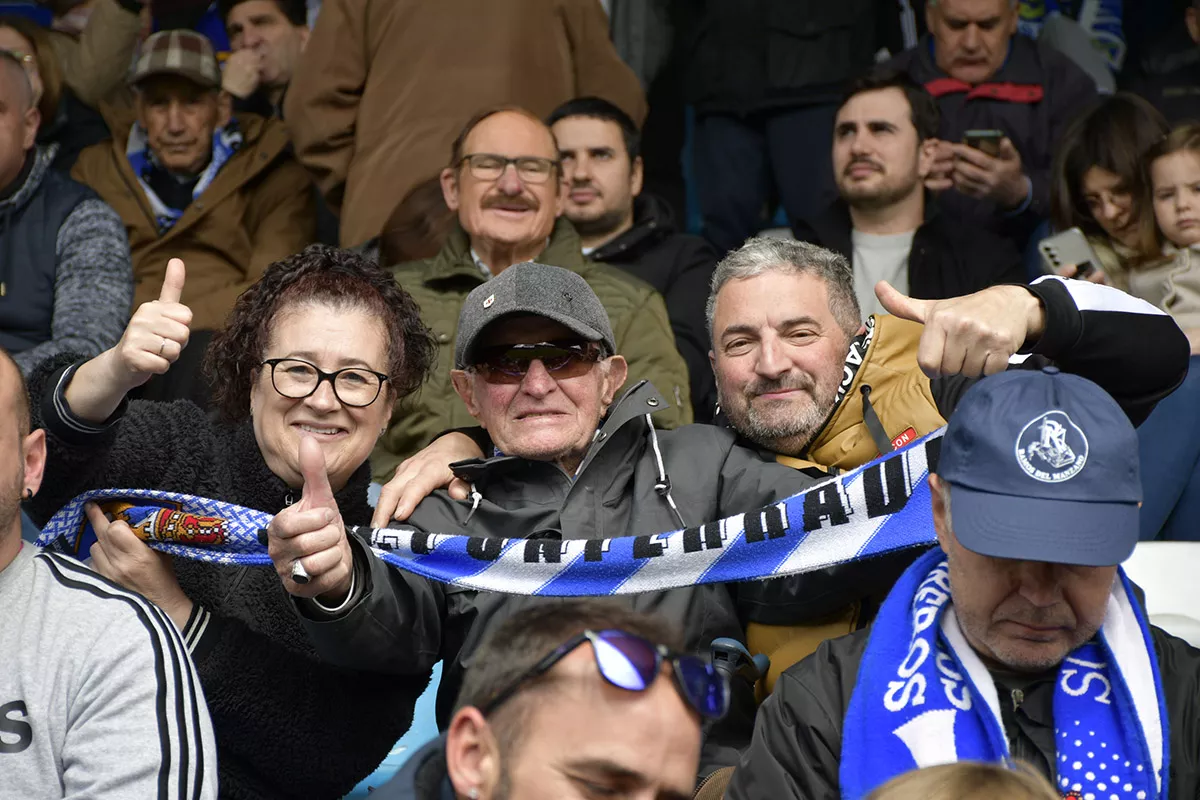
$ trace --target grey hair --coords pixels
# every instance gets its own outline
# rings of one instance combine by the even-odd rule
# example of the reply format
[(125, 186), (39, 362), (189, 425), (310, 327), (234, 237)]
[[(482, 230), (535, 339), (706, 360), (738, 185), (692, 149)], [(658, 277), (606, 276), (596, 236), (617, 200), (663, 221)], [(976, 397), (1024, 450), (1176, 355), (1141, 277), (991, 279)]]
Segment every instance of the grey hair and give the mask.
[(812, 275), (824, 281), (828, 291), (830, 312), (848, 337), (852, 337), (862, 324), (861, 314), (855, 290), (851, 265), (845, 257), (832, 251), (807, 242), (767, 237), (749, 238), (740, 248), (732, 251), (716, 265), (712, 278), (706, 306), (706, 316), (709, 339), (713, 341), (716, 301), (721, 288), (731, 280), (744, 279), (775, 271), (799, 275)]

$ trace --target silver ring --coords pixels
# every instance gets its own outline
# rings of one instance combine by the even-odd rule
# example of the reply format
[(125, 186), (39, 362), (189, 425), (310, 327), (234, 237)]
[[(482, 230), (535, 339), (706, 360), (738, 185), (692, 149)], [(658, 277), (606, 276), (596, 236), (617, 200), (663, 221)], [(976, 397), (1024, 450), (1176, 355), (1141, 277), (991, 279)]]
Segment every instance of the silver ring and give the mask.
[(169, 340), (165, 337), (163, 337), (158, 351), (158, 355), (162, 355)]
[(310, 582), (310, 577), (303, 565), (301, 561), (298, 559), (293, 562), (291, 570), (291, 578), (296, 583), (302, 585), (306, 584)]

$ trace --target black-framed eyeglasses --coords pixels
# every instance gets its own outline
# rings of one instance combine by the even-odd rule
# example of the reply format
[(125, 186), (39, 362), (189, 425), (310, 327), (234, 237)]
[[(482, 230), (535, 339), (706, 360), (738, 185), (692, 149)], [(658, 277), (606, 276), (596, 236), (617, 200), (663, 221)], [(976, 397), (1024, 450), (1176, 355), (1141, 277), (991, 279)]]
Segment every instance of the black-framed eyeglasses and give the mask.
[(730, 700), (730, 688), (727, 679), (708, 662), (696, 656), (676, 653), (663, 646), (622, 630), (611, 629), (598, 631), (586, 630), (563, 643), (507, 686), (493, 694), (480, 710), (486, 716), (517, 693), (524, 685), (544, 674), (570, 653), (585, 643), (591, 643), (596, 665), (604, 680), (617, 688), (638, 692), (646, 691), (656, 680), (665, 662), (671, 666), (675, 685), (683, 700), (704, 718), (719, 719), (727, 712)]
[(558, 380), (576, 377), (584, 374), (603, 357), (603, 353), (599, 343), (576, 340), (557, 341), (522, 344), (499, 345), (480, 349), (472, 368), (490, 383), (518, 383), (525, 377), (535, 359), (540, 361), (549, 374)]
[(527, 156), (512, 158), (496, 154), (477, 153), (464, 156), (460, 163), (466, 162), (473, 177), (482, 181), (494, 181), (499, 179), (510, 164), (515, 166), (518, 176), (524, 182), (530, 184), (541, 184), (547, 182), (561, 162), (550, 158)]
[(302, 399), (314, 394), (322, 381), (329, 381), (337, 398), (343, 405), (356, 408), (369, 406), (378, 398), (384, 382), (389, 379), (387, 375), (363, 368), (352, 367), (330, 372), (325, 372), (312, 363), (297, 358), (276, 358), (262, 361), (261, 365), (270, 365), (272, 385), (278, 394), (289, 399)]

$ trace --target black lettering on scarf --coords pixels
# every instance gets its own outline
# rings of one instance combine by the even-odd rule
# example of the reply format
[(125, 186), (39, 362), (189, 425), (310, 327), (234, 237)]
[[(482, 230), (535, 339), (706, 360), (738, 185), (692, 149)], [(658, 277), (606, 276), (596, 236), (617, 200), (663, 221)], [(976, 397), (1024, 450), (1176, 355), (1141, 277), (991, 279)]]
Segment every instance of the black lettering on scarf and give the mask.
[(849, 515), (854, 512), (845, 493), (845, 487), (839, 482), (833, 482), (822, 487), (811, 490), (804, 496), (804, 518), (803, 523), (805, 532), (822, 528), (822, 520), (828, 520), (830, 527), (849, 523)]
[(524, 562), (530, 564), (543, 562), (548, 563), (561, 563), (562, 542), (552, 539), (532, 539), (525, 542)]
[(722, 534), (720, 521), (705, 523), (702, 527), (686, 529), (683, 534), (684, 552), (689, 553), (699, 552), (703, 549), (718, 549), (723, 547), (724, 539)]
[(632, 554), (633, 558), (638, 559), (656, 558), (663, 555), (666, 547), (666, 543), (661, 534), (636, 536), (633, 545)]
[(868, 518), (872, 519), (896, 513), (902, 510), (908, 502), (910, 489), (905, 473), (903, 455), (886, 460), (882, 463), (870, 468), (863, 473), (863, 487)]
[(744, 538), (746, 542), (753, 543), (761, 542), (767, 539), (777, 539), (786, 536), (788, 526), (785, 514), (785, 507), (782, 503), (749, 513), (744, 516)]
[(9, 754), (22, 752), (31, 745), (33, 737), (33, 731), (30, 723), (18, 718), (13, 718), (13, 714), (28, 717), (27, 707), (24, 701), (19, 700), (0, 705), (0, 734), (8, 734), (10, 738), (15, 735), (16, 741), (7, 741), (0, 736), (0, 754)]
[(466, 551), (469, 556), (482, 561), (496, 561), (502, 553), (504, 539), (489, 537), (470, 537), (467, 542)]
[(610, 544), (609, 540), (590, 540), (585, 543), (584, 562), (599, 562), (603, 560), (604, 553), (608, 552)]
[(422, 532), (413, 532), (411, 540), (411, 548), (413, 553), (417, 555), (423, 555), (428, 554), (433, 550), (430, 546), (430, 534)]

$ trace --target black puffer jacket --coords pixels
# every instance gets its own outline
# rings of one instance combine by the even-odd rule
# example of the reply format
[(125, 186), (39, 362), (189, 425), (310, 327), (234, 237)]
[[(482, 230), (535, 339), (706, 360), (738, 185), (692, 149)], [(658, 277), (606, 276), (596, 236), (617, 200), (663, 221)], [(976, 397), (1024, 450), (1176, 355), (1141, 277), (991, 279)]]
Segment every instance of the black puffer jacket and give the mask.
[[(782, 673), (771, 696), (760, 708), (752, 744), (742, 757), (725, 797), (729, 800), (800, 800), (821, 800), (839, 797), (839, 770), (844, 719), (870, 633), (868, 628), (821, 644), (815, 653)], [(1200, 791), (1200, 651), (1156, 628), (1151, 628), (1164, 688), (1171, 741), (1169, 800), (1194, 800)], [(1053, 682), (1035, 681), (1024, 689), (1024, 700), (1019, 711), (1003, 716), (1011, 751), (1052, 779), (1051, 765), (1055, 763), (1052, 726), (1047, 737), (1047, 721), (1052, 720)], [(1005, 676), (995, 676), (1002, 707), (1010, 708)]]
[[(908, 261), (909, 296), (922, 299), (942, 299), (963, 296), (994, 285), (1025, 282), (1025, 272), (1020, 255), (1010, 240), (981, 228), (958, 224), (928, 204), (926, 220), (915, 232)], [(852, 225), (848, 205), (839, 200), (816, 219), (796, 221), (792, 227), (795, 238), (834, 250), (853, 262)]]
[[(270, 568), (239, 568), (176, 560), (179, 583), (196, 608), (183, 633), (196, 663), (217, 737), (221, 797), (237, 800), (276, 798), (340, 798), (375, 769), (411, 723), (413, 706), (429, 676), (385, 680), (320, 662), (277, 576)], [(191, 402), (155, 403), (133, 400), (119, 409), (107, 426), (97, 429), (63, 413), (59, 385), (65, 366), (61, 359), (36, 370), (29, 381), (36, 426), (47, 428), (48, 460), (42, 487), (27, 511), (41, 525), (60, 507), (82, 491), (107, 487), (157, 489), (214, 498), (275, 514), (300, 496), (266, 467), (249, 421), (233, 426), (215, 423)], [(372, 513), (366, 499), (370, 470), (365, 463), (335, 497), (347, 523), (368, 524)]]
[(912, 48), (889, 62), (926, 88), (937, 100), (941, 116), (938, 138), (960, 144), (967, 129), (1000, 129), (1009, 137), (1020, 154), (1024, 171), (1032, 183), (1031, 201), (1025, 212), (1009, 218), (993, 201), (970, 198), (952, 189), (939, 194), (938, 204), (953, 217), (988, 228), (1012, 238), (1021, 249), (1034, 226), (1049, 215), (1050, 170), (1053, 151), (1073, 119), (1097, 97), (1094, 82), (1065, 55), (1018, 34), (1012, 38), (1006, 62), (988, 82), (971, 87), (946, 75), (935, 63), (932, 38), (926, 35)]
[(705, 316), (705, 310), (711, 277), (718, 259), (717, 253), (704, 238), (677, 232), (669, 206), (654, 195), (642, 194), (634, 200), (634, 227), (588, 254), (592, 260), (618, 267), (649, 283), (664, 297), (677, 348), (688, 366), (694, 422), (707, 422), (712, 420), (716, 403), (715, 381), (707, 354), (710, 348)]

